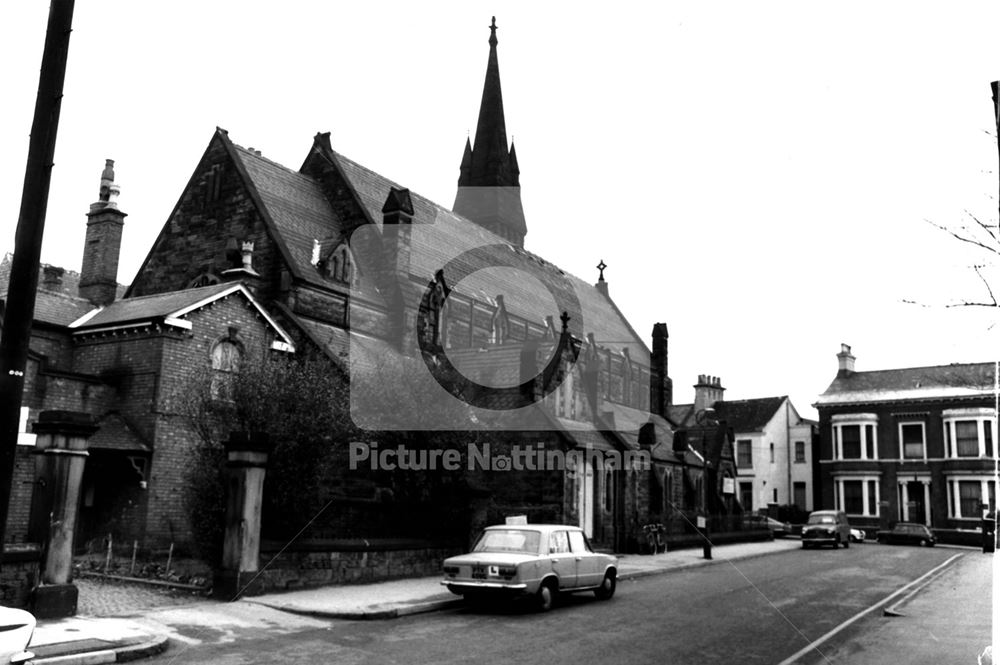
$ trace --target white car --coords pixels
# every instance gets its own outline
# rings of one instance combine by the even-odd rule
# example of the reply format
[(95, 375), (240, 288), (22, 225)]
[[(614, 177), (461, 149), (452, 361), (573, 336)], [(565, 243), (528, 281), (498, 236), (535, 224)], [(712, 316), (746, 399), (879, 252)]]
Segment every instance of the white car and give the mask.
[(31, 640), (36, 624), (36, 619), (32, 614), (26, 611), (14, 608), (0, 607), (0, 663), (25, 663), (34, 658), (34, 654), (25, 649)]
[(865, 538), (865, 533), (863, 530), (855, 528), (851, 528), (850, 533), (850, 538), (851, 542), (860, 543), (864, 542)]
[(548, 611), (559, 593), (592, 590), (598, 599), (610, 599), (615, 592), (618, 560), (614, 556), (593, 551), (582, 529), (574, 526), (531, 524), (490, 526), (485, 529), (470, 553), (446, 559), (443, 564), (444, 578), (441, 583), (454, 593), (472, 599), (494, 596), (498, 597), (533, 596), (540, 611)]

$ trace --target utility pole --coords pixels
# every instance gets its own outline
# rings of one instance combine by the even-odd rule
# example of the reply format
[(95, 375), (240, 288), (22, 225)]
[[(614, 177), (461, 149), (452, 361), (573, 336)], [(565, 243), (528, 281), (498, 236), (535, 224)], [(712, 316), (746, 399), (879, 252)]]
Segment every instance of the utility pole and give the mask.
[[(992, 98), (994, 107), (995, 125), (997, 132), (998, 158), (998, 165), (1000, 165), (1000, 81), (993, 81), (991, 85)], [(996, 359), (994, 366), (994, 415), (1000, 415), (1000, 359)], [(992, 509), (992, 532), (989, 551), (993, 553), (996, 543), (996, 532), (998, 512), (995, 500)], [(994, 449), (994, 485), (1000, 484), (1000, 450)], [(1000, 169), (998, 169), (998, 187), (1000, 187)], [(998, 214), (998, 229), (1000, 229), (1000, 214)], [(984, 535), (984, 551), (986, 551), (985, 534)], [(998, 205), (1000, 205), (1000, 197), (998, 197)], [(1000, 305), (997, 312), (1000, 313)]]
[(38, 278), (41, 248), (71, 30), (74, 0), (51, 0), (47, 29), (43, 52), (20, 208), (0, 341), (0, 563), (2, 558), (11, 493), (25, 374)]

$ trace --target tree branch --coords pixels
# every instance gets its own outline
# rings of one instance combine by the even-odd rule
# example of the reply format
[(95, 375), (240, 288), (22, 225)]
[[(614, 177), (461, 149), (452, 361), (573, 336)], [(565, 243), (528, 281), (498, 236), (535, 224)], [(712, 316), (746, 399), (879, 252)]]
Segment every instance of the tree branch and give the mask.
[(925, 221), (935, 227), (951, 235), (955, 238), (963, 242), (977, 246), (987, 251), (995, 254), (1000, 253), (1000, 249), (991, 247), (976, 239), (962, 235), (947, 227), (938, 224), (930, 220), (925, 218)]

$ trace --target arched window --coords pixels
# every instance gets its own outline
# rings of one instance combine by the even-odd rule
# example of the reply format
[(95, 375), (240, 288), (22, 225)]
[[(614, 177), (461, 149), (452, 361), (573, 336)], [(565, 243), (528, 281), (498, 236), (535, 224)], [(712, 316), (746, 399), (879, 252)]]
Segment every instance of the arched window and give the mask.
[(233, 401), (233, 382), (235, 374), (239, 371), (242, 355), (242, 350), (238, 344), (230, 340), (222, 340), (213, 347), (211, 357), (212, 376), (211, 393), (213, 399), (228, 401)]

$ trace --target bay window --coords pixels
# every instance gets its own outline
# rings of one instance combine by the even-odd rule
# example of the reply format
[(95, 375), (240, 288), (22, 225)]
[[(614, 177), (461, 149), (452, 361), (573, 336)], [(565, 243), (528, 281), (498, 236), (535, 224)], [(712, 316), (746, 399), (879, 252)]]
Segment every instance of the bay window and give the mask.
[(834, 415), (831, 420), (832, 424), (833, 458), (837, 460), (871, 460), (878, 459), (877, 450), (877, 427), (878, 419), (875, 414), (858, 413), (860, 414), (842, 414)]
[(996, 420), (995, 411), (990, 408), (962, 408), (942, 411), (946, 457), (953, 458), (992, 458), (994, 454), (994, 432)]
[(955, 519), (980, 519), (982, 515), (982, 505), (986, 503), (991, 511), (996, 509), (996, 483), (990, 476), (963, 475), (950, 477), (948, 481), (948, 507), (949, 517)]
[(877, 476), (835, 477), (835, 491), (834, 496), (835, 508), (852, 516), (879, 517), (879, 501), (880, 497), (879, 480)]

